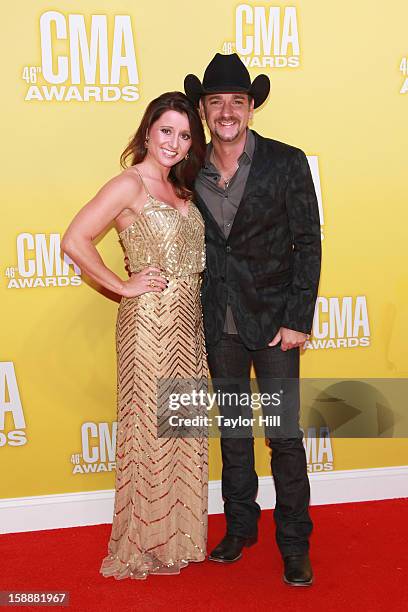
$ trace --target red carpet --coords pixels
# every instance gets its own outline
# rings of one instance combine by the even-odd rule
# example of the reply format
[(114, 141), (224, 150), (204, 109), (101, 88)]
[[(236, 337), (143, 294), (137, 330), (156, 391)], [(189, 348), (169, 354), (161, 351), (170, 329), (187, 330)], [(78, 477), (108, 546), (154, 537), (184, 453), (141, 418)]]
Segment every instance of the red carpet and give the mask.
[[(190, 565), (176, 577), (152, 576), (144, 581), (118, 581), (101, 577), (98, 573), (101, 560), (105, 554), (110, 529), (108, 525), (6, 535), (0, 536), (0, 590), (68, 590), (71, 595), (71, 607), (51, 609), (83, 611), (180, 611), (189, 610), (200, 611), (267, 610), (291, 612), (378, 611), (408, 611), (408, 499), (313, 507), (311, 511), (315, 526), (312, 542), (311, 555), (315, 573), (315, 585), (310, 588), (294, 588), (283, 584), (281, 561), (274, 541), (271, 511), (264, 511), (260, 524), (260, 536), (258, 544), (245, 551), (243, 560), (229, 566), (208, 562)], [(209, 547), (215, 545), (224, 533), (224, 518), (218, 514), (209, 519)], [(33, 607), (18, 608), (26, 610), (40, 610)]]

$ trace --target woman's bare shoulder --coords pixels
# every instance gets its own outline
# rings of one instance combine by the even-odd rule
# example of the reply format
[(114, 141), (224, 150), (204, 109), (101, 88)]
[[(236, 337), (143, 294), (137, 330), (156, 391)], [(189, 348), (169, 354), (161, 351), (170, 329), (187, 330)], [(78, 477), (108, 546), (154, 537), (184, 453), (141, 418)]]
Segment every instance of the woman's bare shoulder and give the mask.
[(114, 190), (120, 190), (124, 191), (129, 190), (134, 195), (138, 193), (143, 191), (143, 185), (141, 181), (140, 177), (135, 170), (131, 167), (125, 169), (119, 174), (110, 179), (106, 184), (105, 187), (108, 187)]
[(143, 207), (145, 191), (140, 178), (136, 171), (130, 167), (124, 170), (119, 174), (113, 177), (102, 187), (101, 191), (106, 195), (118, 200), (120, 200), (128, 206), (134, 209), (135, 207), (139, 208), (139, 200), (140, 202), (140, 207)]

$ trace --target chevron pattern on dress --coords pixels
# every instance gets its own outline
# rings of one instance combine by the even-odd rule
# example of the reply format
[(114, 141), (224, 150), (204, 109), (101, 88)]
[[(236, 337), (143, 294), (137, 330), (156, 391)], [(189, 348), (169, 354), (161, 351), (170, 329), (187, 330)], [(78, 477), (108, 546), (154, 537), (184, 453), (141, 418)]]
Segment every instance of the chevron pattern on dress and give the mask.
[(161, 293), (149, 292), (135, 298), (121, 299), (117, 322), (118, 393), (118, 418), (115, 509), (108, 555), (101, 564), (102, 575), (118, 578), (145, 578), (149, 573), (168, 574), (177, 573), (191, 561), (201, 561), (205, 559), (207, 527), (208, 450), (206, 437), (158, 437), (157, 407), (183, 384), (202, 386), (207, 377), (207, 371), (200, 298), (201, 273), (205, 262), (203, 221), (194, 204), (190, 203), (187, 218), (171, 207), (150, 197), (141, 215), (120, 236), (134, 272), (153, 264), (158, 265), (168, 279), (168, 287)]

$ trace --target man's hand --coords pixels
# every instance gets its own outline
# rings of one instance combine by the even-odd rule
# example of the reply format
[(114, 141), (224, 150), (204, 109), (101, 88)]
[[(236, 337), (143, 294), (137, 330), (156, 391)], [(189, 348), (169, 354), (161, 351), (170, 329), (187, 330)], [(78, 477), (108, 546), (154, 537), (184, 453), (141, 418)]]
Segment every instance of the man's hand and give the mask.
[(272, 347), (277, 345), (281, 340), (281, 350), (285, 351), (297, 347), (302, 347), (308, 338), (308, 335), (298, 331), (293, 330), (283, 327), (281, 327), (273, 339), (268, 345), (268, 346)]

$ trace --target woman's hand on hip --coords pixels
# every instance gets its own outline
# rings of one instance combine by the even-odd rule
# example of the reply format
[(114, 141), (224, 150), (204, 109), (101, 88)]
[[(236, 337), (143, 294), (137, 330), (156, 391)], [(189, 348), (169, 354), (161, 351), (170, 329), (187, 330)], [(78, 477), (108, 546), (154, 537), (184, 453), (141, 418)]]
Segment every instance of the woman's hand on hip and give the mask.
[(162, 271), (156, 267), (150, 266), (137, 273), (133, 273), (129, 279), (124, 284), (124, 288), (122, 294), (125, 297), (130, 298), (138, 296), (148, 292), (162, 292), (167, 286), (167, 279), (161, 275)]

